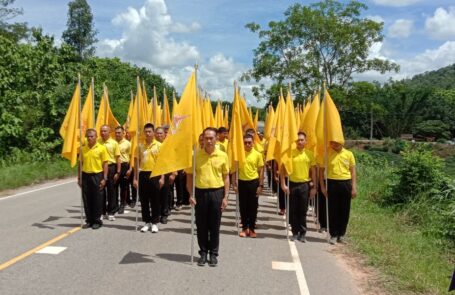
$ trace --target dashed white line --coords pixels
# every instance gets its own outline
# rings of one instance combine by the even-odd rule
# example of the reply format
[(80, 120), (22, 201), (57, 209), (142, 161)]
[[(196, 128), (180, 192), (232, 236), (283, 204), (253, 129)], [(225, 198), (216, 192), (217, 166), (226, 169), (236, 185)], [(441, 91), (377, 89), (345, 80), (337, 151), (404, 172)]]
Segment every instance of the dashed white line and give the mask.
[(46, 254), (57, 255), (61, 253), (62, 252), (67, 249), (67, 247), (55, 246), (47, 246), (40, 250), (35, 253), (42, 254)]

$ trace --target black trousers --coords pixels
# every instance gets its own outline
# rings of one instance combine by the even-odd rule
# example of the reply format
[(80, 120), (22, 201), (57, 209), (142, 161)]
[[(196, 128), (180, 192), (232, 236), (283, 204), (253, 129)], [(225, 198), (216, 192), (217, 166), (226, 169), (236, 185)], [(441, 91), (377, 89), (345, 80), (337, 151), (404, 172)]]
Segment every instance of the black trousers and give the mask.
[(102, 192), (99, 188), (100, 183), (103, 178), (103, 173), (86, 173), (82, 172), (82, 188), (84, 208), (86, 216), (86, 222), (91, 225), (96, 223), (101, 224), (103, 223), (100, 219), (102, 213), (103, 203), (103, 199)]
[(271, 170), (272, 168), (271, 167), (266, 169), (267, 183), (269, 188), (271, 188), (272, 184), (272, 170)]
[(255, 180), (248, 181), (238, 180), (239, 203), (241, 219), (243, 229), (249, 229), (254, 230), (257, 216), (258, 208), (258, 197), (256, 193), (259, 185), (259, 179), (253, 179)]
[(139, 171), (139, 196), (141, 204), (141, 208), (142, 218), (143, 222), (148, 223), (159, 223), (160, 219), (160, 195), (159, 182), (160, 176), (150, 178), (151, 171)]
[(321, 190), (319, 190), (318, 193), (316, 207), (316, 212), (321, 229), (322, 228), (327, 228), (327, 224), (326, 226), (327, 221), (326, 199)]
[[(281, 185), (279, 188), (278, 199), (279, 197), (279, 207), (282, 211), (283, 210), (286, 208), (285, 199), (285, 195), (284, 191), (281, 189)], [(287, 178), (288, 180), (287, 176), (285, 179), (285, 183), (287, 183)], [(278, 183), (277, 186), (279, 185)]]
[(189, 193), (186, 188), (186, 173), (183, 172), (183, 170), (179, 170), (175, 180), (177, 197), (177, 205), (189, 205)]
[(195, 192), (196, 202), (195, 211), (198, 243), (200, 248), (199, 255), (210, 253), (211, 255), (218, 256), (219, 248), (219, 239), (221, 220), (221, 206), (224, 195), (224, 188), (204, 189), (200, 189), (196, 188)]
[(351, 200), (351, 193), (352, 187), (351, 180), (336, 180), (328, 179), (328, 185), (329, 207), (329, 232), (332, 237), (344, 236), (345, 235), (349, 219)]
[(169, 192), (170, 188), (169, 183), (169, 178), (170, 174), (166, 174), (164, 177), (164, 184), (162, 188), (160, 190), (160, 215), (163, 216), (169, 216), (170, 212), (169, 211)]
[(291, 182), (290, 180), (289, 185), (290, 194), (289, 201), (289, 220), (291, 227), (293, 235), (301, 234), (305, 234), (307, 230), (307, 219), (306, 221), (308, 207), (309, 191), (309, 182), (299, 183)]
[(108, 175), (107, 179), (106, 186), (103, 191), (103, 214), (114, 215), (118, 210), (118, 200), (117, 185), (114, 181), (114, 176), (117, 170), (116, 165), (118, 164), (110, 164), (108, 167)]
[[(118, 185), (117, 183), (117, 189), (120, 193), (120, 204), (121, 206), (125, 206), (129, 201), (130, 197), (130, 183), (129, 178), (126, 178), (126, 174), (129, 168), (129, 163), (124, 162), (126, 163), (121, 163), (121, 172), (119, 178)], [(118, 187), (121, 187), (119, 191)]]

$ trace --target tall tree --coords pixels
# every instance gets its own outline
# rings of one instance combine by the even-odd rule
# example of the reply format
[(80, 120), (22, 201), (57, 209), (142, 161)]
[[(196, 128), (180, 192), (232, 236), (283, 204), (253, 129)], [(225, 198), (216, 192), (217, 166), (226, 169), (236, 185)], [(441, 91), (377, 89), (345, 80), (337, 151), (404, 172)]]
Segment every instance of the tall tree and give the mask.
[(68, 13), (67, 28), (62, 35), (63, 40), (77, 51), (81, 59), (92, 56), (96, 50), (93, 44), (97, 42), (96, 36), (97, 32), (94, 28), (93, 16), (89, 5), (86, 0), (74, 0), (68, 3), (69, 8)]
[(244, 74), (243, 79), (259, 81), (264, 78), (271, 79), (280, 84), (291, 79), (294, 93), (307, 93), (320, 85), (323, 80), (327, 81), (329, 87), (336, 84), (344, 88), (351, 79), (353, 74), (373, 70), (384, 72), (393, 70), (398, 71), (400, 67), (396, 64), (382, 59), (369, 57), (369, 51), (374, 43), (383, 41), (382, 29), (384, 24), (360, 17), (362, 10), (368, 10), (365, 4), (355, 1), (344, 3), (333, 0), (326, 0), (307, 6), (300, 4), (294, 4), (285, 11), (285, 20), (269, 22), (267, 30), (255, 23), (250, 23), (245, 26), (257, 35), (261, 41), (254, 51), (253, 68)]
[(21, 39), (27, 37), (29, 30), (28, 32), (27, 24), (23, 22), (21, 23), (9, 23), (8, 21), (19, 15), (23, 14), (23, 9), (19, 8), (12, 8), (11, 6), (16, 0), (0, 0), (0, 35), (8, 38), (17, 42)]

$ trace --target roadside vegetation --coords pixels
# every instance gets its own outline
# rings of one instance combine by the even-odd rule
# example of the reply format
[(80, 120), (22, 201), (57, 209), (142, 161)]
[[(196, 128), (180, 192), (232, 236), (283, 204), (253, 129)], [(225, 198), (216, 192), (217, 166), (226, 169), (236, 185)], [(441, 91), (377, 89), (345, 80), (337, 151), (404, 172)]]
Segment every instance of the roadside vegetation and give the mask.
[(357, 152), (358, 164), (358, 197), (352, 204), (352, 214), (349, 230), (352, 249), (364, 255), (368, 264), (378, 269), (382, 286), (386, 291), (396, 294), (446, 294), (455, 261), (455, 184), (453, 178), (447, 177), (444, 160), (432, 154), (431, 145), (405, 145), (398, 161), (389, 153), (375, 151)]

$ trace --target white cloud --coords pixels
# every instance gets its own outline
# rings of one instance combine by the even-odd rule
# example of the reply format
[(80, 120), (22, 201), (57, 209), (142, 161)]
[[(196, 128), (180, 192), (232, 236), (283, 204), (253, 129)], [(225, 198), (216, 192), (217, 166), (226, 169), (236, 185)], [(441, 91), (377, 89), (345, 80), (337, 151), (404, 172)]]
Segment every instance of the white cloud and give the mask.
[(422, 0), (373, 0), (374, 3), (379, 5), (390, 6), (400, 7), (415, 4), (421, 1)]
[[(439, 47), (435, 49), (428, 49), (421, 53), (410, 59), (406, 59), (390, 60), (399, 64), (401, 68), (399, 73), (389, 73), (382, 75), (380, 73), (372, 71), (355, 75), (354, 80), (363, 80), (372, 81), (374, 80), (384, 82), (391, 78), (398, 80), (406, 78), (411, 78), (415, 75), (428, 71), (432, 71), (455, 63), (455, 41), (447, 41)], [(382, 50), (377, 51), (378, 56), (382, 56), (380, 54)]]
[[(206, 90), (212, 99), (219, 99), (231, 101), (233, 97), (233, 82), (238, 79), (247, 70), (247, 66), (236, 62), (231, 58), (219, 53), (205, 59), (197, 47), (186, 41), (176, 41), (173, 37), (174, 33), (186, 33), (198, 31), (202, 27), (196, 22), (185, 24), (174, 22), (169, 14), (164, 0), (146, 0), (143, 6), (138, 9), (130, 7), (124, 12), (118, 15), (112, 20), (112, 24), (122, 29), (122, 37), (118, 39), (104, 39), (97, 44), (97, 54), (101, 56), (115, 56), (141, 66), (147, 67), (164, 78), (180, 92), (186, 83), (195, 63), (199, 63), (198, 78), (198, 85)], [(252, 98), (251, 89), (252, 85), (243, 85), (242, 91)]]
[(428, 17), (425, 22), (425, 28), (431, 37), (441, 40), (446, 40), (448, 39), (455, 40), (455, 7), (449, 7), (448, 10), (440, 7), (435, 10), (433, 17)]
[(402, 19), (398, 19), (390, 26), (388, 31), (388, 35), (393, 38), (406, 38), (410, 36), (413, 28), (413, 21), (411, 20)]
[(367, 15), (366, 18), (374, 21), (379, 23), (384, 22), (384, 18), (378, 15)]

